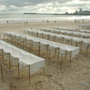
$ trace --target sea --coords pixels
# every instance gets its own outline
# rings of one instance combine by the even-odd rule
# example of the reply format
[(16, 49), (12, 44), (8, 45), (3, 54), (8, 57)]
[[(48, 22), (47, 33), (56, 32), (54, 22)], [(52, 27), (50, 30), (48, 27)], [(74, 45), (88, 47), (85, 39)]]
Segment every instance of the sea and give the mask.
[(29, 22), (39, 22), (48, 21), (46, 20), (51, 21), (61, 21), (66, 20), (64, 21), (68, 20), (66, 21), (71, 20), (89, 20), (90, 19), (90, 15), (85, 16), (87, 15), (45, 15), (31, 14), (17, 13), (0, 13), (0, 24), (9, 23), (23, 23), (28, 21)]

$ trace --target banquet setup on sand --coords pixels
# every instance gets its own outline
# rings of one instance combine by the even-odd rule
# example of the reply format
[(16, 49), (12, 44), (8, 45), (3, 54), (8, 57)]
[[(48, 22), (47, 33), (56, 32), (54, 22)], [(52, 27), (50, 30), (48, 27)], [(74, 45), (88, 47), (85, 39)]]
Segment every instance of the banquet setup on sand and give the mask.
[(44, 22), (37, 22), (21, 23), (12, 23), (0, 24), (0, 90), (90, 90), (90, 39), (90, 20), (85, 20), (84, 22), (80, 21), (81, 22), (69, 21), (69, 19), (66, 23), (66, 21), (58, 21), (55, 23), (54, 21)]

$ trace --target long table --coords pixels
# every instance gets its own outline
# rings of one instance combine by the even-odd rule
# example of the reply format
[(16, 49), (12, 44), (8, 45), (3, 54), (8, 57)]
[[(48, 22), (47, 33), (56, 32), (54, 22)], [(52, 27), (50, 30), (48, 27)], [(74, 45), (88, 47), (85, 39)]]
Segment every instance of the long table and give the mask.
[(90, 30), (86, 30), (83, 29), (79, 30), (79, 32), (90, 33)]
[(77, 29), (71, 28), (59, 27), (54, 27), (54, 29), (57, 29), (69, 31), (79, 31)]
[[(57, 42), (68, 44), (72, 45), (78, 47), (76, 46), (80, 47), (81, 50), (86, 50), (87, 47), (87, 51), (88, 50), (90, 43), (90, 39), (84, 39), (82, 38), (69, 36), (56, 34), (42, 31), (34, 30), (30, 29), (32, 30), (25, 30), (24, 33), (28, 33), (30, 35), (37, 37), (46, 39)], [(79, 44), (79, 45), (78, 46), (78, 44)]]
[(39, 30), (43, 31), (55, 33), (60, 34), (64, 34), (65, 35), (78, 37), (85, 38), (90, 38), (90, 34), (77, 32), (68, 31), (60, 30), (50, 29), (46, 29), (42, 28)]
[[(2, 82), (4, 77), (3, 76), (3, 68), (7, 70), (9, 72), (10, 78), (10, 82), (11, 90), (12, 90), (12, 86), (13, 88), (12, 83), (12, 72), (16, 70), (18, 70), (18, 78), (20, 75), (20, 68), (22, 70), (23, 69), (28, 71), (29, 73), (28, 72), (29, 76), (29, 85), (30, 83), (30, 75), (34, 73), (41, 68), (43, 68), (43, 66), (45, 70), (45, 61), (46, 60), (33, 54), (29, 53), (14, 46), (8, 43), (1, 40), (0, 41), (0, 55), (1, 59), (0, 60), (0, 64), (1, 68), (0, 68), (1, 70), (1, 74)], [(16, 67), (14, 69), (10, 67), (12, 66), (11, 63), (12, 62), (14, 67)], [(9, 67), (6, 66), (6, 65), (8, 61)]]
[(84, 30), (84, 28), (89, 29), (90, 29), (90, 24), (79, 24), (78, 26), (83, 28)]
[[(39, 57), (33, 54), (29, 53), (14, 46), (8, 43), (1, 40), (0, 41), (0, 50), (3, 50), (3, 53), (1, 54), (8, 53), (10, 54), (10, 58), (12, 61), (14, 66), (15, 62), (16, 64), (16, 59), (14, 58), (18, 58), (17, 64), (18, 62), (20, 64), (19, 68), (23, 66), (27, 66), (30, 65), (30, 69), (31, 67), (30, 72), (32, 74), (38, 70), (39, 69), (43, 67), (45, 67), (45, 59)], [(7, 60), (9, 58), (6, 58), (6, 56), (3, 58)]]

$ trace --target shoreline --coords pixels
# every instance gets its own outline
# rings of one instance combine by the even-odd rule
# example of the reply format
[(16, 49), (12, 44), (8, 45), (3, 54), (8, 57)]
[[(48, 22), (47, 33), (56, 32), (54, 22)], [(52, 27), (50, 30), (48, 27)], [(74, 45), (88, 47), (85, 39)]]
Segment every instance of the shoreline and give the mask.
[(31, 28), (35, 29), (46, 28), (61, 27), (74, 28), (79, 28), (78, 25), (78, 24), (82, 24), (89, 23), (90, 21), (90, 20), (87, 20), (83, 22), (83, 21), (78, 22), (72, 21), (68, 20), (70, 21), (55, 21), (57, 22), (52, 21), (46, 22), (47, 21), (43, 22), (35, 22), (21, 23), (10, 23), (0, 24), (0, 32), (11, 31), (19, 32), (20, 29), (21, 31), (27, 29), (31, 29)]
[[(77, 22), (81, 22), (82, 24), (83, 20), (82, 22), (83, 19), (66, 19), (68, 20), (64, 19), (66, 20), (47, 20), (35, 21), (28, 21), (28, 20), (20, 22), (14, 22), (14, 19), (13, 22), (9, 22), (8, 20), (8, 23), (7, 22), (6, 20), (6, 23), (0, 23), (1, 24), (16, 24), (27, 23), (27, 22), (30, 23), (37, 23), (46, 22), (50, 21), (48, 22), (56, 22), (54, 21), (59, 22), (69, 22), (67, 21), (71, 22), (75, 22), (75, 20), (77, 20)], [(88, 19), (84, 19), (84, 22), (86, 21), (86, 22), (90, 20)]]
[(83, 16), (81, 15), (90, 16), (90, 14), (64, 14), (52, 13), (24, 13), (22, 14), (26, 14), (37, 15), (76, 15), (81, 16), (79, 15)]
[[(48, 19), (44, 18), (46, 19), (42, 18), (38, 17), (40, 18), (35, 18), (35, 20), (33, 19), (29, 20), (31, 19), (29, 17), (24, 19), (22, 18), (18, 20), (17, 21), (18, 18), (15, 19), (11, 18), (10, 19), (8, 18), (4, 19), (6, 18), (0, 18), (0, 24), (14, 23), (22, 23), (26, 22), (30, 23), (37, 22), (47, 22), (47, 21), (51, 22), (58, 21), (56, 22), (65, 21), (75, 21), (76, 20), (81, 22), (83, 19), (85, 21), (90, 20), (90, 18), (89, 17), (85, 18), (86, 17), (83, 18), (82, 16), (79, 20), (79, 17), (75, 18), (76, 17), (71, 17), (65, 18), (67, 17), (63, 18), (65, 17), (55, 17), (55, 19), (54, 17), (50, 18), (48, 16)], [(54, 18), (53, 20), (52, 18), (53, 18)], [(58, 18), (58, 19), (57, 20), (57, 18)]]

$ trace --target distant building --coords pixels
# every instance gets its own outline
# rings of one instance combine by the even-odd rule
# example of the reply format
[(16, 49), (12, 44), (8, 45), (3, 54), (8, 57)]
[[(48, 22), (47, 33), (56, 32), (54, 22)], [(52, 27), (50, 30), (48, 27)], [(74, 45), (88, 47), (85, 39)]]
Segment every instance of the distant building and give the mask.
[(79, 12), (77, 11), (72, 14), (77, 14)]
[(78, 13), (77, 11), (77, 14), (82, 15), (90, 15), (90, 11), (84, 10), (86, 11), (82, 11), (82, 9), (80, 9)]
[(66, 15), (68, 15), (68, 12), (65, 12)]
[(82, 12), (82, 9), (80, 9), (80, 12)]

